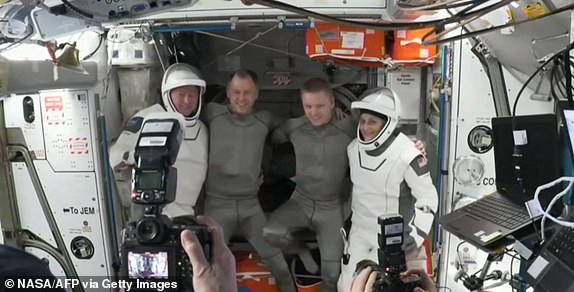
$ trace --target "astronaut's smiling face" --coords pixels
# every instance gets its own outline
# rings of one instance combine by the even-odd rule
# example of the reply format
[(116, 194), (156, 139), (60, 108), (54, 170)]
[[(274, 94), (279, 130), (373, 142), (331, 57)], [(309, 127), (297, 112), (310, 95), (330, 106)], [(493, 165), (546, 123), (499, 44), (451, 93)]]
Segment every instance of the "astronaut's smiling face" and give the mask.
[(381, 117), (368, 113), (361, 113), (359, 121), (359, 130), (363, 141), (368, 142), (376, 138), (378, 134), (382, 131), (384, 127), (387, 122), (387, 120)]
[(237, 76), (234, 76), (228, 84), (227, 89), (227, 95), (229, 103), (229, 107), (233, 113), (241, 115), (246, 115), (252, 112), (256, 101), (258, 97), (258, 89), (255, 81), (248, 77), (245, 78)]
[(328, 124), (332, 120), (333, 116), (334, 102), (332, 97), (328, 93), (323, 91), (314, 92), (310, 92), (302, 91), (301, 99), (305, 115), (311, 124), (316, 127), (322, 126)]
[(190, 116), (196, 112), (198, 107), (199, 95), (199, 89), (195, 86), (188, 85), (175, 88), (170, 91), (170, 98), (173, 105), (177, 111), (186, 117)]

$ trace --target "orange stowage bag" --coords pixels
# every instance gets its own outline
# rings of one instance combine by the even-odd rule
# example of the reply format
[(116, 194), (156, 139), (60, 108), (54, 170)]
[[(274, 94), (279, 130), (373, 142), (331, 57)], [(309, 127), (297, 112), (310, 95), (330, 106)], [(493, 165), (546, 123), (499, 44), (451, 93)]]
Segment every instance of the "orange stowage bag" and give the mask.
[(432, 29), (419, 29), (417, 30), (398, 30), (394, 32), (394, 42), (392, 48), (391, 57), (393, 62), (400, 63), (423, 65), (434, 63), (437, 53), (437, 46), (421, 46), (422, 38)]
[(236, 271), (238, 292), (279, 292), (275, 279), (271, 274), (267, 267), (262, 263), (260, 257), (254, 253), (240, 251), (234, 253), (236, 260)]
[(377, 30), (342, 26), (330, 23), (317, 22), (314, 27), (306, 30), (306, 53), (311, 59), (320, 61), (329, 60), (339, 64), (349, 64), (368, 67), (376, 67), (383, 66), (386, 52), (385, 45), (385, 32), (381, 30)]

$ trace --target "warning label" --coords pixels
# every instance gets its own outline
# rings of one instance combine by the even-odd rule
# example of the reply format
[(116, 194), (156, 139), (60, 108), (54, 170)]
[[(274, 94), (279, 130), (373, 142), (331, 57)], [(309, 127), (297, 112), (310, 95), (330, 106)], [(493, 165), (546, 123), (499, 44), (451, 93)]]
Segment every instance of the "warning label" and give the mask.
[(63, 104), (62, 97), (60, 96), (47, 96), (44, 98), (46, 111), (63, 111)]
[(47, 125), (57, 125), (64, 124), (64, 113), (63, 100), (61, 96), (46, 96), (44, 98), (45, 110), (45, 114)]
[(77, 137), (73, 138), (69, 138), (68, 142), (69, 144), (70, 154), (74, 155), (75, 154), (87, 154), (89, 153), (88, 148), (88, 142), (87, 137)]

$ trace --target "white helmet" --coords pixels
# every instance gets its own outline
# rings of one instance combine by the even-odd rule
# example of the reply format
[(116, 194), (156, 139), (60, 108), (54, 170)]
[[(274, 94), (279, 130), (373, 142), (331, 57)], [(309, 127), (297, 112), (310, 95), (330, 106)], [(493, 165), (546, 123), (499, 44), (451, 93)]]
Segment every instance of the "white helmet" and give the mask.
[(366, 92), (361, 100), (359, 101), (352, 102), (351, 107), (352, 109), (356, 109), (370, 111), (385, 116), (387, 121), (382, 130), (378, 133), (376, 137), (368, 141), (364, 141), (360, 132), (360, 124), (357, 128), (357, 138), (361, 146), (367, 150), (373, 150), (381, 146), (391, 135), (397, 127), (400, 117), (401, 108), (399, 99), (392, 89), (380, 87), (382, 88), (375, 88)]
[(189, 127), (195, 125), (197, 117), (199, 117), (202, 105), (202, 97), (206, 88), (206, 83), (203, 79), (198, 69), (189, 65), (182, 63), (176, 63), (167, 68), (163, 76), (161, 89), (163, 102), (167, 110), (170, 111), (177, 112), (177, 110), (173, 104), (170, 97), (171, 90), (183, 86), (195, 86), (199, 87), (199, 97), (197, 109), (193, 115), (185, 117), (186, 122), (185, 126)]

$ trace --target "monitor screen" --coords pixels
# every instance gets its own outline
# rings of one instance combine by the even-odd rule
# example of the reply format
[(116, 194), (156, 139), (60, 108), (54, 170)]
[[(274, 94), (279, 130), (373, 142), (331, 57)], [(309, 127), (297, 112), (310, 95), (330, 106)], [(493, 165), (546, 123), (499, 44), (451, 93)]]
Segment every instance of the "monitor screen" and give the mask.
[(163, 184), (164, 176), (162, 172), (140, 172), (136, 174), (137, 184), (137, 188), (141, 190), (160, 190), (163, 188)]
[[(512, 197), (523, 200), (532, 198), (537, 187), (550, 182), (560, 177), (560, 157), (557, 118), (555, 114), (542, 114), (511, 117), (498, 117), (492, 119), (495, 165), (497, 191)], [(522, 144), (519, 149), (523, 157), (520, 161), (521, 171), (525, 191), (523, 195), (516, 178), (514, 152), (515, 142), (513, 129), (523, 134)], [(545, 197), (545, 193), (550, 194), (556, 190), (548, 190), (540, 194)], [(542, 206), (547, 205), (547, 199), (541, 197)]]
[(130, 279), (164, 279), (168, 278), (168, 251), (146, 252), (142, 252), (128, 251), (127, 259), (128, 261), (128, 274)]

